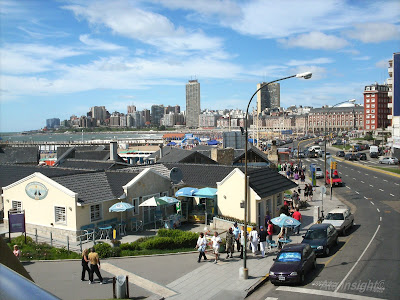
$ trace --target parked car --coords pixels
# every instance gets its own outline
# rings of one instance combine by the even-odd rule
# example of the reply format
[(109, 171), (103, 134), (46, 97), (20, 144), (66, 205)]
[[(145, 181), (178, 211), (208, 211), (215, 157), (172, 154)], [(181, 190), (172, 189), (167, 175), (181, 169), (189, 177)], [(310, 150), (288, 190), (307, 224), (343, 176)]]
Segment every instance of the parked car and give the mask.
[(316, 177), (317, 179), (320, 178), (324, 178), (324, 175), (322, 169), (320, 167), (316, 167), (315, 170)]
[(377, 152), (370, 152), (370, 158), (378, 158), (379, 157), (379, 153)]
[[(343, 186), (343, 182), (337, 171), (338, 170), (334, 170), (332, 178), (332, 186)], [(330, 172), (328, 169), (326, 172), (326, 184), (330, 185), (331, 183)]]
[(296, 243), (298, 244), (289, 244), (284, 247), (278, 254), (269, 272), (269, 279), (275, 286), (279, 283), (300, 283), (300, 284), (304, 282), (306, 273), (312, 269), (316, 269), (316, 254), (309, 245), (304, 243), (302, 244)]
[(346, 155), (345, 153), (345, 160), (353, 161), (357, 161), (357, 158), (355, 154), (351, 153), (347, 153)]
[(367, 158), (366, 153), (365, 153), (360, 152), (356, 154), (357, 159), (362, 160), (367, 160)]
[(329, 256), (331, 250), (334, 246), (338, 244), (338, 232), (332, 224), (326, 224), (320, 223), (322, 224), (315, 224), (311, 226), (303, 237), (302, 243), (309, 244), (316, 254), (321, 254), (327, 256)]
[(349, 209), (345, 208), (337, 208), (330, 211), (325, 218), (322, 223), (324, 224), (325, 223), (332, 224), (338, 232), (344, 235), (346, 234), (347, 230), (351, 229), (353, 227), (354, 221), (354, 217), (351, 213)]
[(393, 157), (382, 157), (379, 159), (379, 163), (382, 164), (398, 164), (399, 162), (399, 160), (397, 158)]
[(345, 152), (341, 150), (339, 151), (337, 151), (336, 154), (337, 157), (345, 157)]

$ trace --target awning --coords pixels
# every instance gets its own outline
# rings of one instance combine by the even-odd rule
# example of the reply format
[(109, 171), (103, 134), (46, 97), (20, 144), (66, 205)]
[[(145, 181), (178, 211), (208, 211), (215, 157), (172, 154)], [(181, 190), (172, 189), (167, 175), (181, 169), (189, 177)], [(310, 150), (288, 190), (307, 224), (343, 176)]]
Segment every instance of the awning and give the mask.
[(195, 194), (198, 190), (197, 188), (189, 187), (185, 187), (180, 189), (175, 193), (176, 198), (181, 196), (186, 197), (194, 197), (194, 192)]

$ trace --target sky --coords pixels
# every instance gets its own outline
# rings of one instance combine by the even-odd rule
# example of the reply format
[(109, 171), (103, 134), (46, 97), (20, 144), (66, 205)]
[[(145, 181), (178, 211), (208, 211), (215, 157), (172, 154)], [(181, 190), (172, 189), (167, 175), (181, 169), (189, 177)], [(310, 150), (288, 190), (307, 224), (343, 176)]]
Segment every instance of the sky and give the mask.
[[(185, 110), (185, 84), (192, 79), (197, 79), (201, 87), (201, 109), (245, 109), (250, 98), (257, 88), (257, 83), (266, 82), (307, 71), (314, 72), (311, 80), (293, 78), (281, 82), (281, 107), (300, 105), (318, 107), (335, 104), (354, 98), (362, 104), (364, 86), (377, 82), (382, 84), (388, 77), (388, 61), (394, 53), (400, 51), (400, 1), (290, 0), (237, 0), (142, 0), (85, 1), (71, 0), (0, 0), (1, 35), (0, 64), (0, 132), (12, 132), (44, 128), (47, 118), (69, 119), (71, 115), (84, 116), (92, 106), (105, 106), (109, 112), (127, 112), (127, 105), (136, 105), (138, 110), (150, 109), (152, 104), (179, 105)], [(250, 107), (257, 107), (255, 98)]]

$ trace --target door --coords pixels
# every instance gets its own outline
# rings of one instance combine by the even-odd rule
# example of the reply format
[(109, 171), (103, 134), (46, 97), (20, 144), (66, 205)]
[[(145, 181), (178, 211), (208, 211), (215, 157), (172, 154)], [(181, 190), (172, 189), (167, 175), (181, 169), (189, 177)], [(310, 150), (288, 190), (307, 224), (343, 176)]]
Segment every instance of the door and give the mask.
[(257, 203), (257, 225), (259, 226), (264, 225), (264, 219), (265, 215), (263, 202), (259, 201)]

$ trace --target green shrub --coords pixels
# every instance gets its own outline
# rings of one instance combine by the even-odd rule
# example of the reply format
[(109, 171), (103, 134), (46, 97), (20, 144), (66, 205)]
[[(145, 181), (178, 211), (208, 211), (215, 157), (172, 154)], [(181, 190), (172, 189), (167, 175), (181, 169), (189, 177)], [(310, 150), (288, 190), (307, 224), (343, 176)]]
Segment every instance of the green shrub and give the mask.
[(148, 249), (146, 250), (155, 249), (174, 249), (174, 239), (170, 237), (155, 237), (153, 238), (141, 243), (140, 246), (143, 249)]
[(111, 248), (109, 253), (110, 255), (110, 257), (120, 257), (121, 255), (121, 251), (120, 247), (113, 247), (115, 248)]
[(121, 250), (122, 251), (126, 250), (130, 250), (130, 247), (131, 243), (121, 243), (119, 247)]
[(100, 258), (105, 258), (110, 257), (111, 253), (111, 245), (110, 245), (106, 243), (97, 243), (99, 244), (95, 245), (95, 250), (98, 254)]
[(137, 251), (127, 250), (121, 250), (121, 256), (134, 256), (136, 252)]
[(13, 245), (11, 246), (18, 245), (20, 249), (21, 248), (25, 245), (31, 244), (35, 243), (34, 242), (32, 238), (28, 236), (26, 238), (26, 244), (25, 243), (25, 236), (23, 235), (21, 235), (15, 238), (12, 238), (10, 243), (9, 244)]

